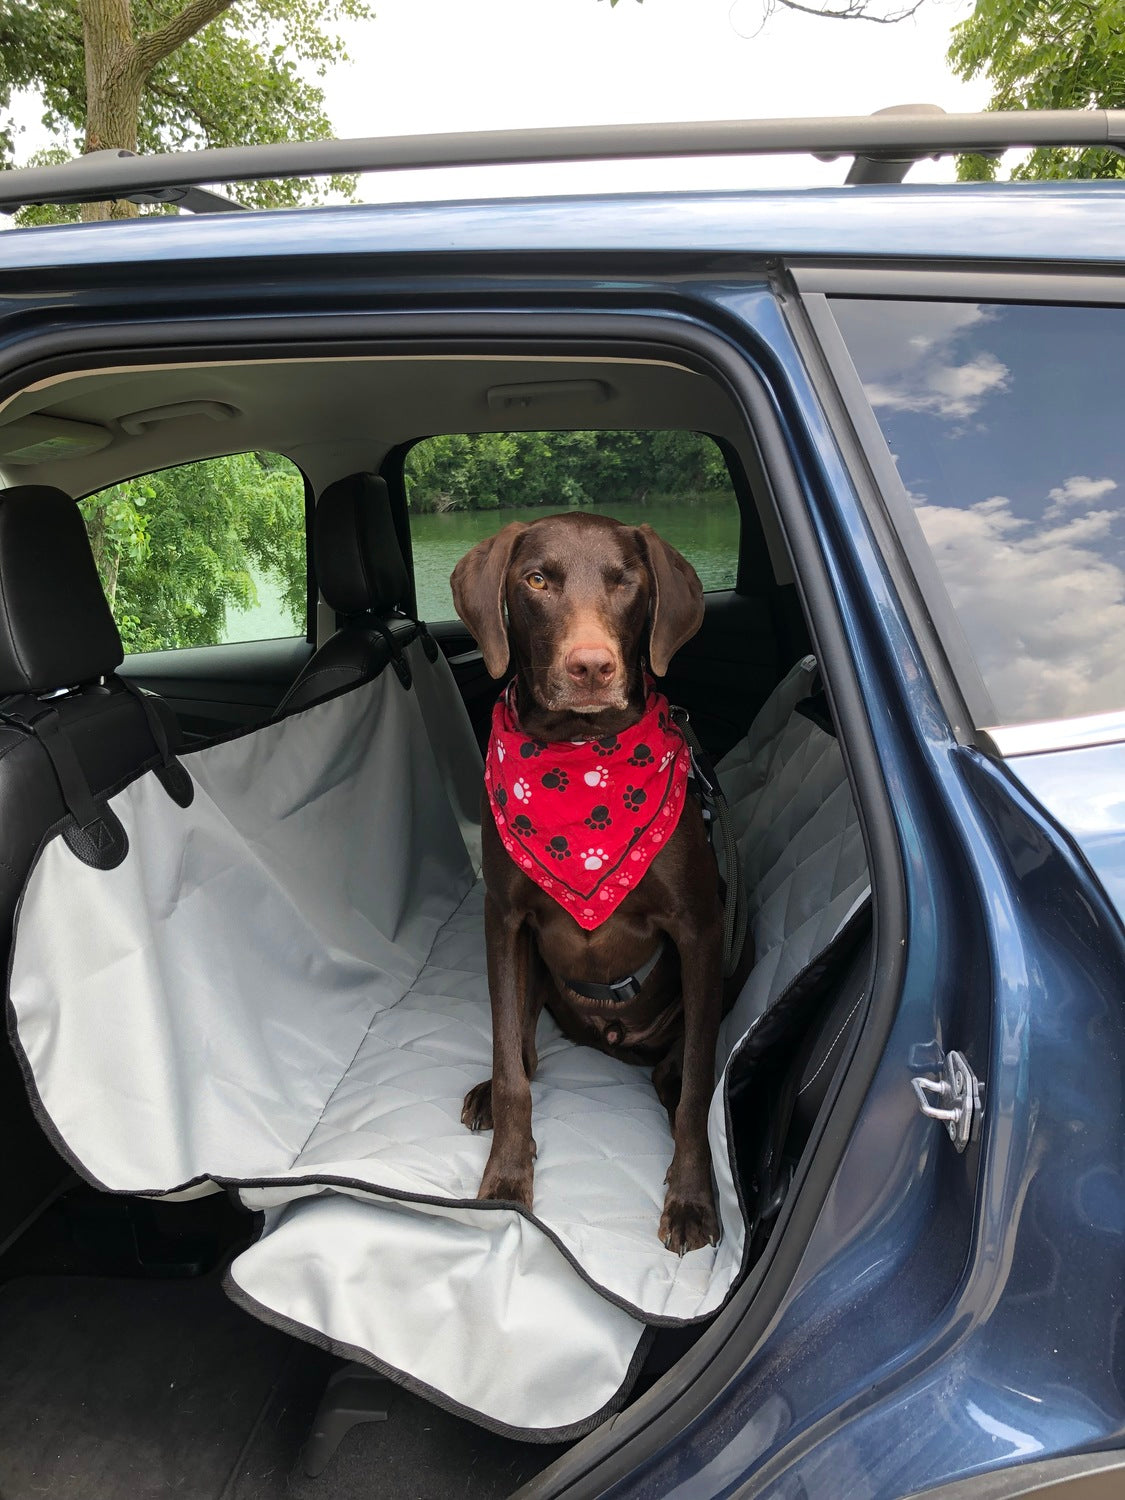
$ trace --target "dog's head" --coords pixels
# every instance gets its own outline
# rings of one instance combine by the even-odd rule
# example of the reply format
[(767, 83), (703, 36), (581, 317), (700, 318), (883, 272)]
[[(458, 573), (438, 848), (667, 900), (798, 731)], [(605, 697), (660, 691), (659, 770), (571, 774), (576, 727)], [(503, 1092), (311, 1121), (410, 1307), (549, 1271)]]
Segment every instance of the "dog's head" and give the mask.
[(673, 654), (699, 629), (703, 619), (702, 587), (693, 567), (647, 525), (632, 527), (596, 514), (573, 512), (545, 517), (530, 524), (512, 523), (474, 547), (455, 567), (451, 580), (455, 608), (480, 647), (490, 675), (501, 678), (512, 663), (538, 707), (550, 712), (589, 716), (625, 711), (643, 701), (642, 659), (646, 644), (652, 672), (663, 677)]

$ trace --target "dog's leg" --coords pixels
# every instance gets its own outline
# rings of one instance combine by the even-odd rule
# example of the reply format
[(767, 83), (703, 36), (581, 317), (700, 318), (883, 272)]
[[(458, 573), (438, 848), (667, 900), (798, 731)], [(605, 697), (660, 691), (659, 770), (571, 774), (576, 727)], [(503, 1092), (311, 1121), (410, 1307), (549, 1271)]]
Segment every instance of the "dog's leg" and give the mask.
[(666, 1179), (667, 1189), (659, 1234), (666, 1247), (680, 1255), (718, 1240), (719, 1232), (711, 1176), (711, 1159), (706, 1122), (714, 1086), (714, 1065), (722, 1003), (721, 914), (713, 910), (706, 913), (683, 912), (667, 924), (668, 934), (680, 953), (683, 990), (684, 1030), (682, 1077), (673, 1120), (674, 1153)]
[[(486, 895), (485, 925), (493, 1036), (493, 1072), (487, 1100), (492, 1118), (493, 1142), (477, 1198), (518, 1203), (530, 1210), (532, 1205), (534, 1144), (531, 1129), (531, 1090), (525, 1059), (525, 1033), (529, 994), (531, 934), (523, 923), (522, 913), (515, 914)], [(485, 1101), (478, 1098), (487, 1086), (482, 1084), (465, 1099), (467, 1113), (474, 1095), (478, 1095), (477, 1111)]]
[(653, 1071), (652, 1079), (658, 1100), (668, 1113), (670, 1125), (674, 1133), (676, 1114), (682, 1087), (683, 1056), (684, 1048), (683, 1038), (679, 1037)]
[[(529, 971), (522, 1037), (522, 1053), (524, 1069), (529, 1082), (534, 1080), (538, 1061), (536, 1038), (538, 1020), (547, 998), (550, 979), (534, 942), (528, 942), (528, 963)], [(493, 1130), (492, 1093), (492, 1079), (490, 1078), (471, 1088), (464, 1098), (461, 1123), (474, 1132)], [(533, 1139), (532, 1146), (535, 1155), (535, 1143)]]

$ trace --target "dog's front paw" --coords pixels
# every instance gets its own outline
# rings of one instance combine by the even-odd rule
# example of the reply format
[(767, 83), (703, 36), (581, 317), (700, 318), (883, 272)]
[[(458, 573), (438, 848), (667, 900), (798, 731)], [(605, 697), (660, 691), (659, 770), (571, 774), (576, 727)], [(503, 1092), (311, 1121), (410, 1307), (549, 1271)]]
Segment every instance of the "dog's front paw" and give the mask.
[(709, 1190), (706, 1197), (685, 1198), (669, 1192), (666, 1197), (659, 1228), (659, 1237), (667, 1249), (680, 1256), (710, 1244), (717, 1244), (720, 1230), (712, 1196)]
[(492, 1097), (492, 1080), (488, 1079), (472, 1088), (465, 1096), (461, 1116), (461, 1123), (474, 1132), (489, 1131), (493, 1130)]
[(490, 1158), (478, 1194), (478, 1200), (487, 1200), (518, 1204), (530, 1212), (533, 1199), (533, 1169), (529, 1162), (527, 1166), (515, 1168), (494, 1164)]

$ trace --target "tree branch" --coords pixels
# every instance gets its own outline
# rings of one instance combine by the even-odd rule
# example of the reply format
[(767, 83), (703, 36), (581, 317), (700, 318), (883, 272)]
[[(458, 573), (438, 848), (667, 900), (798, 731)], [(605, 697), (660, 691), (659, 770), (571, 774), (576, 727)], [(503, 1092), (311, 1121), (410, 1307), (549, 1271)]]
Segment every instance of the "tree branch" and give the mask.
[(869, 0), (846, 0), (843, 5), (835, 9), (800, 3), (796, 0), (769, 0), (770, 8), (779, 5), (791, 10), (824, 19), (863, 20), (876, 24), (896, 24), (914, 15), (921, 7), (925, 0), (915, 0), (911, 3), (902, 5), (899, 10), (887, 15), (870, 14), (868, 8)]
[(134, 44), (135, 57), (141, 68), (147, 73), (167, 56), (176, 50), (211, 21), (230, 8), (235, 0), (189, 0), (188, 4), (164, 26), (141, 35)]

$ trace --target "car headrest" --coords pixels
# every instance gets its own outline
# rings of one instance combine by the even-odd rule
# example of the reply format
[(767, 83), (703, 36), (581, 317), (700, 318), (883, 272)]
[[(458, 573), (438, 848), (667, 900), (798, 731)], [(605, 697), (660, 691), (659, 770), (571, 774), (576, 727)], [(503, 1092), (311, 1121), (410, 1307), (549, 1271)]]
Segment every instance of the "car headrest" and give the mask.
[(0, 694), (48, 691), (81, 684), (114, 671), (124, 658), (122, 644), (100, 581), (78, 504), (61, 490), (49, 486), (23, 485), (0, 491)]
[(357, 473), (332, 483), (321, 495), (314, 512), (314, 550), (317, 579), (324, 598), (338, 613), (347, 615), (370, 611), (388, 612), (403, 604), (408, 597), (410, 580), (395, 530), (386, 483), (372, 473)]

